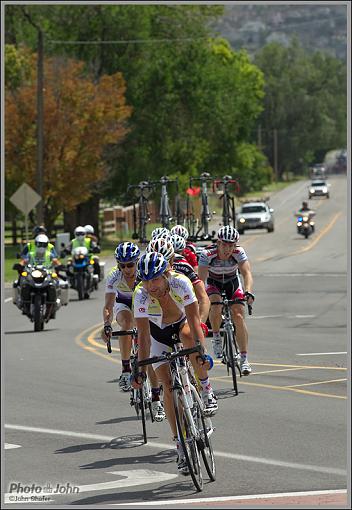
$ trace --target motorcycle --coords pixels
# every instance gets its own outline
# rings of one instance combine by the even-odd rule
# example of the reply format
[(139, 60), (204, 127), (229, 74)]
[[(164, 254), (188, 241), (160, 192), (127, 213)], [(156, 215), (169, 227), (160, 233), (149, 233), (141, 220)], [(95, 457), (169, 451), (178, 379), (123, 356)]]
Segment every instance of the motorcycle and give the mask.
[(312, 216), (308, 213), (304, 213), (297, 215), (297, 232), (302, 235), (307, 239), (314, 231), (314, 221), (312, 220)]
[(60, 282), (57, 274), (54, 269), (49, 269), (42, 265), (28, 265), (24, 267), (20, 264), (14, 264), (13, 269), (19, 271), (19, 279), (13, 283), (13, 303), (21, 310), (24, 315), (27, 315), (34, 324), (34, 331), (42, 331), (45, 324), (51, 319), (55, 319), (57, 310), (61, 307), (61, 304), (67, 304), (68, 300), (68, 285), (64, 282)]
[(88, 299), (92, 291), (98, 287), (99, 276), (94, 273), (94, 260), (90, 257), (86, 247), (78, 247), (73, 249), (72, 254), (72, 259), (71, 263), (67, 265), (67, 274), (70, 280), (71, 286), (73, 289), (77, 290), (79, 300)]

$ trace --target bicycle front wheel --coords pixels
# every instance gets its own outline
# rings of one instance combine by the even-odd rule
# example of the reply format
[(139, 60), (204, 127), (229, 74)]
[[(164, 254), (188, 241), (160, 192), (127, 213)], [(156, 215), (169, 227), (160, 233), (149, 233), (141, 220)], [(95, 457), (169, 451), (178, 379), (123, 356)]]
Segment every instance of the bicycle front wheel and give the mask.
[(198, 442), (198, 447), (201, 453), (204, 465), (211, 481), (216, 481), (216, 470), (215, 459), (211, 439), (211, 435), (213, 431), (212, 423), (210, 418), (204, 416), (203, 409), (203, 405), (199, 394), (195, 387), (191, 385), (191, 390), (193, 395), (194, 405), (192, 411), (193, 417), (200, 436)]
[(142, 426), (143, 434), (143, 439), (145, 444), (147, 443), (147, 439), (146, 420), (146, 411), (145, 406), (144, 393), (143, 388), (142, 388), (138, 390), (138, 397), (141, 415)]
[(182, 391), (178, 389), (173, 389), (173, 397), (176, 421), (178, 436), (193, 483), (198, 492), (203, 491), (203, 480), (200, 461), (200, 458), (197, 441), (192, 432), (191, 424), (192, 416), (184, 409), (183, 402), (183, 395)]
[(226, 331), (225, 329), (224, 334), (224, 349), (223, 349), (228, 372), (231, 371), (232, 378), (233, 384), (233, 388), (235, 392), (235, 395), (238, 395), (237, 379), (236, 374), (236, 363), (234, 358), (233, 349), (233, 335), (231, 331)]

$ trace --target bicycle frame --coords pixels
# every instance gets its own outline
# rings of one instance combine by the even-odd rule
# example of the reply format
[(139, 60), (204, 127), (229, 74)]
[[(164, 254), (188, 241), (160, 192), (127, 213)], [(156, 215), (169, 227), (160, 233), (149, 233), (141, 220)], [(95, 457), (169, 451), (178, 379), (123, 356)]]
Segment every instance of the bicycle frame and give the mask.
[(225, 176), (221, 179), (214, 179), (214, 191), (219, 185), (223, 185), (223, 193), (220, 197), (220, 199), (223, 199), (223, 210), (222, 214), (224, 226), (230, 225), (230, 221), (231, 219), (234, 227), (236, 227), (236, 217), (235, 204), (234, 197), (230, 196), (229, 190), (230, 184), (235, 184), (237, 193), (240, 190), (239, 185), (237, 181), (231, 178), (233, 176)]
[(150, 182), (146, 181), (142, 181), (137, 185), (128, 185), (127, 192), (134, 188), (137, 192), (139, 206), (138, 211), (138, 233), (136, 237), (136, 224), (137, 220), (135, 210), (135, 203), (134, 206), (134, 228), (135, 232), (133, 238), (139, 237), (141, 243), (147, 243), (146, 227), (150, 219), (150, 215), (148, 209), (148, 197), (144, 194), (148, 192), (148, 196), (153, 189), (154, 191), (154, 184)]
[(209, 230), (209, 223), (212, 217), (209, 207), (208, 202), (208, 191), (207, 182), (212, 181), (213, 179), (208, 172), (204, 172), (198, 177), (190, 177), (190, 187), (192, 187), (192, 182), (200, 179), (201, 186), (201, 200), (202, 204), (201, 219), (201, 224), (199, 228), (195, 234), (196, 240), (203, 229), (203, 235), (199, 237), (205, 240), (210, 239)]

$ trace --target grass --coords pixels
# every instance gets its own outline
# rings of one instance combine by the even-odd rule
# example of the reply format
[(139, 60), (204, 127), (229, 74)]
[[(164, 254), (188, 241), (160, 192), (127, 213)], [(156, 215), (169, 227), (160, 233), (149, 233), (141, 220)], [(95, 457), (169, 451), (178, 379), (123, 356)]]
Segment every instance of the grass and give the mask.
[(21, 249), (20, 246), (5, 246), (5, 261), (4, 276), (5, 282), (10, 282), (15, 279), (16, 279), (17, 275), (17, 271), (13, 271), (12, 267), (14, 263), (18, 262), (18, 259), (16, 259), (16, 253), (19, 253)]

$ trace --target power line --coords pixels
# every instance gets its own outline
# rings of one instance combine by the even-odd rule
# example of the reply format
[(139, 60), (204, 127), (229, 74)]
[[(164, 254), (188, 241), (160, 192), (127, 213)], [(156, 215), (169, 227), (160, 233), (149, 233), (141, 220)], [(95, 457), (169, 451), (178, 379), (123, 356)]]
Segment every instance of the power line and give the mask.
[(145, 39), (139, 40), (140, 39), (132, 40), (110, 40), (104, 41), (106, 40), (96, 41), (86, 41), (52, 40), (45, 41), (52, 44), (57, 44), (80, 45), (78, 44), (87, 45), (114, 44), (127, 44), (131, 43), (138, 44), (142, 44), (146, 43), (148, 44), (159, 43), (186, 42), (209, 39), (206, 37), (200, 37), (198, 38), (184, 38), (162, 39), (149, 39), (143, 40)]

